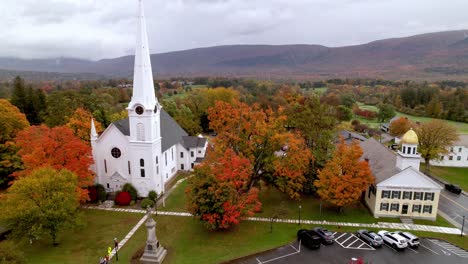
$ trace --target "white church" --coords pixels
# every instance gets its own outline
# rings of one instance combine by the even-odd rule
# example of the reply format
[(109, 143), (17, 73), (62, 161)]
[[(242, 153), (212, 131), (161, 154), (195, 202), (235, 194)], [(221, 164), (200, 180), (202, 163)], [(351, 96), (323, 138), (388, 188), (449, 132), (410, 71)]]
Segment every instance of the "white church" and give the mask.
[(207, 145), (207, 140), (201, 136), (197, 137), (189, 136), (168, 113), (163, 110), (155, 95), (146, 28), (143, 6), (140, 0), (139, 5), (138, 28), (135, 57), (133, 87), (133, 95), (127, 108), (128, 118), (113, 123), (109, 126), (98, 136), (93, 121), (91, 127), (91, 143), (94, 162), (92, 168), (96, 175), (96, 182), (102, 184), (108, 192), (120, 190), (125, 183), (130, 183), (135, 186), (140, 196), (146, 197), (149, 191), (154, 190), (159, 194), (165, 192), (164, 185), (173, 178), (179, 170), (192, 170), (195, 164), (200, 162), (204, 158)]

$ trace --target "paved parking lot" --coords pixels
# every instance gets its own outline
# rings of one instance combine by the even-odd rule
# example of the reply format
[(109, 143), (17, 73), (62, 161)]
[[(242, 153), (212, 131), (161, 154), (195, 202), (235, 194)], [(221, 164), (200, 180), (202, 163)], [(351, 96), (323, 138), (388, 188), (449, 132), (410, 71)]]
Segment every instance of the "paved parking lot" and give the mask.
[(440, 263), (453, 264), (464, 264), (468, 263), (468, 252), (454, 245), (442, 240), (426, 238), (421, 238), (421, 245), (417, 248), (408, 248), (401, 251), (397, 251), (386, 245), (381, 248), (374, 249), (367, 244), (352, 233), (335, 233), (336, 242), (331, 245), (322, 245), (320, 249), (313, 250), (303, 247), (297, 241), (289, 245), (281, 247), (265, 253), (232, 262), (234, 264), (261, 264), (265, 263), (278, 264), (283, 263), (291, 264), (314, 263), (334, 263), (338, 264), (349, 263), (349, 260), (354, 257), (362, 258), (367, 263), (381, 263), (385, 264), (402, 263), (413, 263), (436, 264)]

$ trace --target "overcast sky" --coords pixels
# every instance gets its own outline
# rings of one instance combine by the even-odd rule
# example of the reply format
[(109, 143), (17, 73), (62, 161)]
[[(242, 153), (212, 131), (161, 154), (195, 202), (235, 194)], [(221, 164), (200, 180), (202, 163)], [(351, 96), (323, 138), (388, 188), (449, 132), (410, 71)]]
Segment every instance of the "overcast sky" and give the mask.
[[(202, 47), (233, 44), (319, 44), (329, 46), (341, 46), (365, 43), (373, 40), (447, 30), (468, 29), (468, 0), (144, 0), (151, 52), (156, 53)], [(0, 57), (44, 58), (61, 57), (71, 57), (91, 59), (113, 58), (134, 53), (137, 6), (137, 0), (0, 0)]]

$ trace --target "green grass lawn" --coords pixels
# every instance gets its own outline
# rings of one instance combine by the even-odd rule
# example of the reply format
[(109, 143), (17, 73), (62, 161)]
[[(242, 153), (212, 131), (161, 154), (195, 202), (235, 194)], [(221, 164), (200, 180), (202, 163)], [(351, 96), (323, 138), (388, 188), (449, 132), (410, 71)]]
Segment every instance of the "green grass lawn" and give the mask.
[[(52, 247), (50, 238), (46, 236), (30, 245), (26, 239), (18, 241), (19, 249), (24, 252), (27, 263), (47, 264), (52, 263), (98, 263), (100, 257), (106, 254), (108, 245), (113, 247), (113, 238), (117, 237), (120, 241), (143, 216), (142, 214), (123, 213), (94, 210), (84, 210), (84, 227), (73, 230), (67, 230), (60, 233), (58, 238), (59, 246)], [(129, 263), (130, 258), (136, 249), (130, 245), (127, 250), (125, 247), (120, 256), (123, 263)]]
[(435, 221), (429, 220), (418, 219), (414, 219), (413, 222), (414, 224), (427, 225), (431, 225), (447, 227), (454, 227), (454, 226), (442, 217), (439, 215), (437, 215), (437, 217)]
[(257, 213), (256, 216), (261, 217), (272, 217), (277, 216), (278, 218), (297, 219), (299, 218), (299, 206), (301, 206), (301, 219), (314, 220), (321, 220), (341, 222), (369, 223), (386, 222), (400, 222), (399, 218), (374, 218), (367, 209), (362, 204), (358, 203), (355, 205), (344, 208), (342, 212), (338, 212), (336, 208), (330, 207), (326, 203), (322, 203), (322, 209), (320, 212), (320, 201), (316, 198), (312, 196), (303, 196), (301, 200), (297, 201), (289, 199), (288, 196), (280, 192), (276, 188), (270, 187), (264, 187), (260, 193), (260, 200), (262, 203), (262, 212)]
[[(399, 116), (406, 117), (410, 120), (414, 122), (428, 122), (432, 120), (433, 118), (428, 117), (424, 117), (414, 116), (406, 114), (396, 111), (396, 116)], [(448, 120), (443, 120), (456, 127), (459, 133), (464, 134), (468, 134), (468, 123), (452, 121)], [(378, 128), (380, 124), (377, 120), (378, 119), (368, 120), (360, 117), (356, 117), (353, 119), (357, 119), (363, 123), (364, 123), (374, 128)], [(361, 109), (372, 110), (370, 111), (378, 112), (378, 108), (376, 106), (372, 105), (367, 105), (359, 102), (357, 103)]]
[(434, 166), (430, 166), (430, 172), (431, 174), (440, 178), (445, 181), (455, 184), (460, 185), (463, 190), (468, 191), (468, 168), (445, 167)]

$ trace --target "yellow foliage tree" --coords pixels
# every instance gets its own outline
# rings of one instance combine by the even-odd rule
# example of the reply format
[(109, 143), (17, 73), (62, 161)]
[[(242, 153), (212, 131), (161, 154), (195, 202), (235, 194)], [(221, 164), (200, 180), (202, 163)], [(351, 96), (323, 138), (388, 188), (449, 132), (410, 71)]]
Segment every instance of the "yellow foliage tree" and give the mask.
[[(66, 126), (73, 130), (74, 135), (78, 137), (82, 140), (85, 141), (89, 141), (90, 139), (90, 134), (92, 114), (84, 109), (82, 108), (77, 108), (76, 110), (70, 118), (68, 124), (67, 122)], [(95, 123), (96, 130), (98, 133), (102, 130), (102, 126), (98, 121), (94, 120), (94, 125)]]

